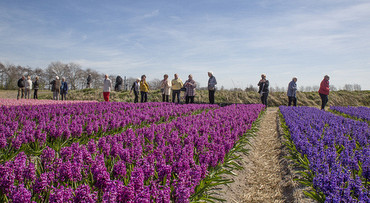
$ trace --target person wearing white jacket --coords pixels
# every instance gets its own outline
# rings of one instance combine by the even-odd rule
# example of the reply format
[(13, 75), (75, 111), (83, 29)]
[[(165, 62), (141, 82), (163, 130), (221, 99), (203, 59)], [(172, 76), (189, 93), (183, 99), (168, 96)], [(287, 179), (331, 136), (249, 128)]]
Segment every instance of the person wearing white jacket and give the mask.
[(105, 76), (103, 88), (103, 96), (105, 101), (109, 102), (109, 98), (110, 92), (112, 88), (112, 82), (109, 78), (107, 74)]
[(28, 76), (26, 81), (25, 84), (25, 97), (26, 99), (30, 99), (30, 93), (32, 89), (32, 81), (30, 76)]
[(165, 73), (164, 78), (161, 82), (161, 86), (162, 98), (162, 102), (169, 102), (169, 96), (171, 92), (171, 82), (168, 78), (168, 75), (166, 74)]

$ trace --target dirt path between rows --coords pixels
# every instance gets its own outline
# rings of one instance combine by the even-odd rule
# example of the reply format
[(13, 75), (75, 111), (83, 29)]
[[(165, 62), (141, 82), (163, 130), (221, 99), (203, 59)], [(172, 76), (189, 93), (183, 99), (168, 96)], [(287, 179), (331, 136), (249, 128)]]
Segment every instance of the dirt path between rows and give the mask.
[(278, 108), (268, 108), (265, 113), (261, 118), (259, 129), (256, 136), (250, 139), (251, 146), (249, 146), (250, 151), (248, 155), (243, 155), (240, 164), (245, 168), (240, 171), (235, 171), (237, 175), (232, 177), (227, 176), (235, 181), (227, 186), (223, 186), (218, 190), (219, 197), (231, 203), (248, 202), (290, 202), (312, 202), (303, 197), (302, 192), (297, 190), (298, 186), (293, 181), (293, 176), (286, 159), (285, 160), (286, 152), (282, 144), (281, 132), (278, 126)]

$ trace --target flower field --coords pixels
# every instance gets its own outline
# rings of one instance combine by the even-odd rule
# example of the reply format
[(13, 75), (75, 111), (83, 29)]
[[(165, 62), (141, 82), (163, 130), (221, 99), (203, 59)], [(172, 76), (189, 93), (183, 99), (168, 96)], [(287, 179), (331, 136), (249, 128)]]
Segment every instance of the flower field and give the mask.
[(209, 177), (220, 172), (216, 170), (220, 165), (230, 161), (230, 154), (239, 144), (240, 139), (250, 129), (264, 107), (263, 105), (232, 105), (225, 107), (214, 105), (177, 105), (169, 103), (154, 103), (136, 104), (108, 102), (93, 103), (45, 104), (29, 106), (0, 106), (0, 177), (0, 201), (25, 202), (173, 202), (188, 202), (201, 198), (202, 192), (211, 181)]
[(305, 194), (320, 202), (370, 202), (370, 129), (368, 123), (346, 118), (311, 107), (289, 107), (281, 106), (280, 111), (285, 122), (284, 126), (287, 133), (287, 145), (290, 151), (292, 160), (303, 169), (301, 172), (302, 178), (298, 181), (312, 189)]
[(352, 117), (366, 121), (370, 122), (370, 108), (361, 106), (359, 107), (350, 106), (346, 107), (340, 106), (330, 106), (330, 110), (340, 113), (345, 114)]

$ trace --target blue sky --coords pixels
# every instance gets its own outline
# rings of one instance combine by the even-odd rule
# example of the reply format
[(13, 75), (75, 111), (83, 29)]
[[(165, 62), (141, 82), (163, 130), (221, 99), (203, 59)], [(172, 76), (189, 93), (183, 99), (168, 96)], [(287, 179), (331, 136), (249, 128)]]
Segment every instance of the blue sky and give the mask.
[(360, 84), (363, 89), (370, 89), (370, 1), (344, 0), (208, 0), (170, 0), (166, 1), (154, 0), (121, 1), (95, 0), (44, 0), (0, 0), (0, 62), (25, 66), (45, 68), (52, 62), (60, 61), (64, 63), (74, 62), (80, 64), (84, 69), (91, 68), (103, 73), (134, 77), (146, 74), (148, 79), (161, 78), (166, 72), (171, 77), (177, 72), (184, 81), (190, 73), (204, 87), (208, 81), (207, 71), (212, 70), (217, 79), (219, 87), (231, 88), (236, 87), (244, 88), (252, 83), (255, 87), (262, 73), (266, 73), (271, 86), (286, 87), (293, 76), (298, 76), (298, 85), (307, 86), (318, 85), (326, 73), (331, 77), (331, 84), (339, 88), (346, 84)]

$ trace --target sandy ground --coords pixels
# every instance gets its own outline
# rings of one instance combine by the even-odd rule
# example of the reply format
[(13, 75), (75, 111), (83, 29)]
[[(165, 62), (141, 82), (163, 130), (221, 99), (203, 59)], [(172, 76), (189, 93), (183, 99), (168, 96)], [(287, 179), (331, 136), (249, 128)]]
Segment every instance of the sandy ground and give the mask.
[(256, 136), (250, 139), (251, 144), (249, 154), (244, 156), (240, 163), (244, 168), (242, 171), (236, 171), (237, 176), (227, 177), (233, 179), (235, 182), (217, 189), (220, 197), (230, 203), (249, 202), (307, 202), (313, 202), (302, 195), (302, 189), (292, 180), (296, 176), (285, 157), (287, 154), (286, 150), (282, 144), (281, 130), (278, 125), (278, 108), (268, 108), (264, 115), (261, 118), (260, 126)]

